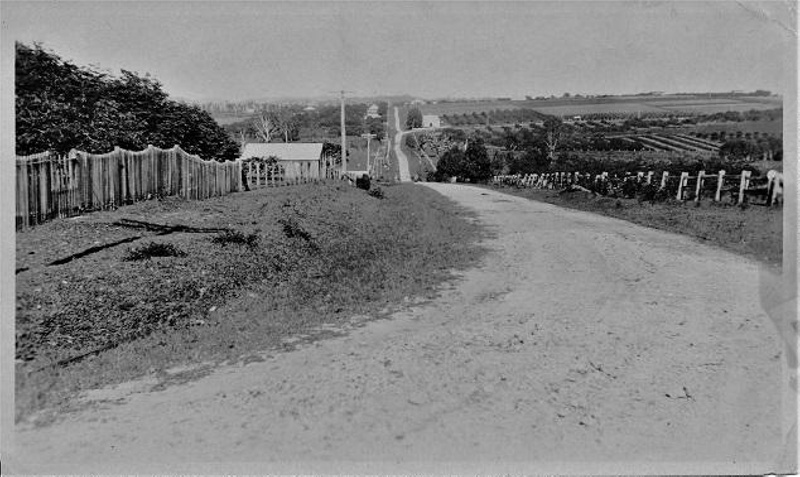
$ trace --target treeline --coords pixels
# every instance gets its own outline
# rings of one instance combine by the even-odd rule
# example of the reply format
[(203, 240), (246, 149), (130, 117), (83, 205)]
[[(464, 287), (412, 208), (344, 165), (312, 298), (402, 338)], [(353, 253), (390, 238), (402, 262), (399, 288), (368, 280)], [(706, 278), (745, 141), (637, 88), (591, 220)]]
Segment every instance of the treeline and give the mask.
[[(340, 106), (332, 105), (324, 105), (309, 111), (302, 105), (267, 105), (261, 104), (254, 114), (252, 118), (226, 125), (224, 129), (234, 138), (247, 141), (265, 141), (262, 118), (270, 118), (278, 110), (288, 128), (288, 134), (277, 135), (274, 140), (293, 142), (303, 138), (320, 139), (340, 136)], [(369, 104), (345, 104), (345, 128), (348, 136), (359, 136), (364, 133), (374, 134), (381, 139), (385, 134), (385, 123), (388, 106), (387, 102), (377, 102), (379, 118), (365, 118)]]
[(494, 109), (496, 110), (456, 114), (454, 113), (442, 115), (442, 120), (453, 126), (506, 123), (522, 123), (539, 121), (543, 121), (548, 116), (531, 109)]
[(141, 76), (134, 72), (122, 70), (119, 77), (90, 68), (77, 66), (37, 44), (30, 46), (16, 42), (15, 75), (16, 99), (16, 155), (28, 155), (48, 150), (61, 153), (76, 149), (92, 153), (110, 152), (116, 146), (131, 150), (140, 150), (150, 145), (167, 149), (177, 145), (187, 152), (198, 155), (205, 159), (230, 160), (238, 158), (239, 147), (210, 116), (199, 108), (170, 100), (159, 82), (148, 75)]

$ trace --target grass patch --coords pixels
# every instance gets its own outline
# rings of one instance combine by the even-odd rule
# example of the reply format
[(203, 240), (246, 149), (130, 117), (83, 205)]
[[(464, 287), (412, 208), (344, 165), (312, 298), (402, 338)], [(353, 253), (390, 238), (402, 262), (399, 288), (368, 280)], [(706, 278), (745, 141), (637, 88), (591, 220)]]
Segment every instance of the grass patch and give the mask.
[(635, 199), (615, 199), (578, 192), (559, 195), (557, 191), (506, 187), (492, 187), (496, 190), (513, 195), (574, 209), (592, 212), (625, 220), (650, 227), (694, 237), (736, 253), (753, 258), (770, 265), (780, 266), (782, 259), (782, 208), (754, 205), (742, 207), (727, 203), (716, 203), (708, 200), (680, 202), (672, 199), (661, 203), (640, 202)]
[[(475, 265), (484, 252), (476, 243), (483, 231), (465, 218), (472, 215), (430, 189), (409, 184), (384, 188), (385, 200), (376, 200), (358, 189), (339, 183), (259, 190), (196, 202), (174, 199), (150, 201), (81, 218), (60, 220), (17, 234), (17, 268), (29, 267), (17, 275), (16, 342), (16, 399), (18, 420), (44, 409), (65, 409), (76, 393), (137, 378), (177, 366), (208, 362), (236, 361), (254, 354), (283, 349), (285, 338), (308, 332), (323, 324), (347, 324), (355, 314), (375, 318), (416, 297), (434, 298), (440, 284), (452, 278), (451, 271)], [(67, 255), (92, 243), (111, 242), (134, 232), (108, 224), (136, 216), (160, 223), (231, 228), (237, 232), (219, 234), (177, 233), (162, 237), (153, 232), (154, 243), (134, 250), (149, 250), (149, 260), (127, 261), (124, 247), (111, 247), (59, 266), (46, 266), (54, 255)], [(186, 256), (163, 256), (153, 251), (182, 250)], [(85, 354), (87, 358), (61, 365), (57, 364)]]

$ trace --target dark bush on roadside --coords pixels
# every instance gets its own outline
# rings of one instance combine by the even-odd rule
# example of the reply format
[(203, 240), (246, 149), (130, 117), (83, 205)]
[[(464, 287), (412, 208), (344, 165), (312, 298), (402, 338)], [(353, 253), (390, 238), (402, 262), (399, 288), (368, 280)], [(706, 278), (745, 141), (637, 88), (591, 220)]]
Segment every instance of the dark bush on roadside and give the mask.
[(362, 176), (356, 179), (356, 187), (364, 190), (369, 191), (371, 186), (371, 182), (370, 178), (367, 174), (363, 174)]
[(380, 199), (384, 199), (385, 197), (384, 191), (379, 187), (375, 186), (377, 187), (374, 187), (368, 191), (368, 195)]
[(620, 193), (624, 198), (632, 198), (636, 197), (639, 192), (641, 188), (643, 183), (635, 180), (623, 180), (619, 187)]
[(313, 244), (313, 236), (299, 223), (292, 217), (288, 218), (282, 218), (277, 221), (283, 226), (283, 232), (286, 237), (291, 238), (298, 238)]
[(136, 249), (130, 249), (123, 260), (126, 261), (136, 261), (148, 259), (155, 257), (183, 257), (187, 254), (172, 244), (166, 243), (158, 243), (152, 242)]
[(249, 234), (245, 235), (243, 232), (237, 231), (226, 231), (219, 234), (211, 239), (212, 243), (222, 246), (233, 245), (246, 245), (250, 247), (254, 247), (258, 245), (259, 238), (257, 234)]
[(588, 189), (597, 194), (604, 196), (608, 196), (611, 191), (610, 182), (601, 180), (590, 183)]
[(669, 196), (669, 195), (666, 189), (661, 189), (659, 184), (654, 183), (650, 183), (643, 186), (639, 192), (637, 197), (640, 202), (646, 201), (651, 203), (658, 202), (662, 202), (666, 200)]

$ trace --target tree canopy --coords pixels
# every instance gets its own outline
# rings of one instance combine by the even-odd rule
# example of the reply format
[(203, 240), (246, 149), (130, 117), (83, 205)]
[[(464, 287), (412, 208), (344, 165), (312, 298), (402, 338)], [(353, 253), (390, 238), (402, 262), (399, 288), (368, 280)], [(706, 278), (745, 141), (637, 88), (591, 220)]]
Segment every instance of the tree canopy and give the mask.
[(407, 129), (411, 129), (415, 128), (422, 127), (422, 121), (423, 119), (421, 111), (417, 107), (413, 107), (408, 110), (406, 121), (406, 125)]
[(148, 75), (143, 76), (123, 69), (118, 77), (89, 68), (77, 66), (36, 44), (30, 46), (16, 42), (16, 154), (27, 155), (49, 150), (62, 153), (75, 149), (96, 153), (110, 152), (115, 146), (132, 150), (140, 150), (150, 145), (166, 149), (178, 145), (187, 152), (198, 155), (205, 159), (230, 160), (238, 158), (239, 147), (208, 113), (197, 107), (170, 100), (160, 83)]

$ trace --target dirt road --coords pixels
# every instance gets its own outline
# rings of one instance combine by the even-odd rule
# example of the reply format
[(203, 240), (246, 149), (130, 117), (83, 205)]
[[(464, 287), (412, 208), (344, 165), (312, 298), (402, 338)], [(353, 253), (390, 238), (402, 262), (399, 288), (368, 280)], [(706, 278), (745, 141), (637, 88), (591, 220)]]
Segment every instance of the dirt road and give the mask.
[(107, 392), (106, 401), (67, 416), (63, 422), (42, 429), (20, 429), (11, 463), (17, 472), (116, 471), (141, 472), (423, 472), (630, 472), (779, 472), (786, 429), (781, 420), (783, 356), (780, 339), (759, 305), (757, 264), (682, 237), (602, 217), (466, 186), (431, 184), (436, 190), (475, 210), (497, 236), (485, 241), (490, 250), (483, 266), (465, 273), (438, 298), (355, 330), (344, 337), (325, 340), (248, 365), (225, 367), (198, 381), (148, 392), (146, 382)]
[(403, 132), (400, 120), (399, 109), (394, 106), (395, 124), (395, 129), (396, 133), (393, 142), (395, 154), (398, 162), (399, 174), (399, 178), (401, 182), (407, 182), (411, 181), (411, 177), (408, 163), (408, 159), (403, 151), (402, 152), (401, 146), (403, 138)]

